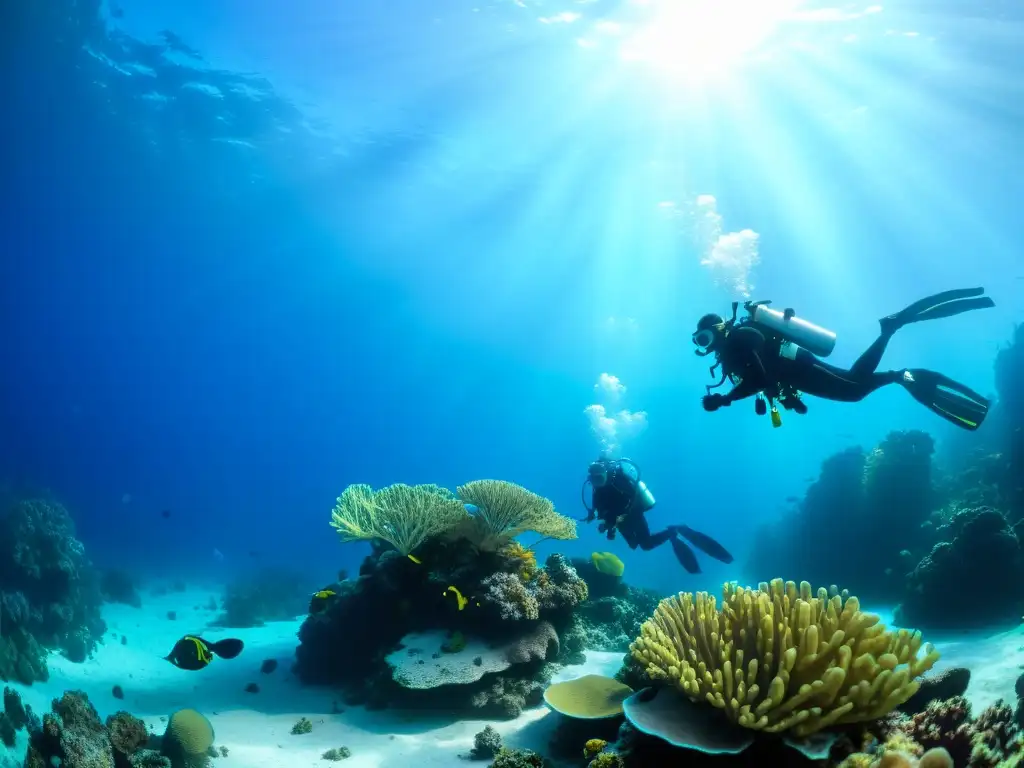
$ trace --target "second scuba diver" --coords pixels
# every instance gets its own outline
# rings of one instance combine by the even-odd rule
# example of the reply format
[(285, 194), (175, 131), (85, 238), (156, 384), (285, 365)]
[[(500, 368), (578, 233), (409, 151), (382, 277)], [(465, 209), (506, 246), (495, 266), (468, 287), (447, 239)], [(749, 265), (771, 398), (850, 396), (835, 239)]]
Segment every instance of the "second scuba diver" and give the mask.
[[(710, 537), (683, 525), (673, 525), (653, 535), (644, 514), (656, 505), (653, 495), (641, 479), (638, 466), (629, 459), (613, 459), (602, 457), (589, 465), (588, 476), (583, 485), (583, 503), (588, 512), (584, 522), (600, 520), (598, 530), (612, 540), (619, 530), (630, 549), (652, 550), (670, 541), (677, 559), (687, 572), (695, 574), (700, 572), (698, 560), (686, 540), (713, 558), (727, 564), (732, 562), (733, 557), (723, 546)], [(585, 491), (588, 484), (593, 489), (590, 506), (586, 503)]]
[[(901, 311), (880, 320), (881, 334), (848, 370), (821, 361), (831, 353), (836, 341), (835, 334), (797, 317), (791, 308), (782, 312), (769, 308), (770, 302), (747, 302), (744, 306), (750, 317), (736, 322), (737, 303), (733, 304), (733, 318), (728, 321), (712, 313), (701, 318), (692, 339), (700, 356), (715, 354), (717, 361), (711, 372), (720, 366), (723, 374), (717, 385), (709, 386), (702, 402), (707, 412), (756, 395), (755, 411), (764, 416), (770, 404), (773, 426), (782, 425), (775, 401), (787, 409), (806, 414), (807, 408), (799, 396), (803, 393), (835, 401), (858, 402), (882, 386), (898, 383), (915, 399), (941, 417), (962, 428), (975, 431), (985, 419), (990, 404), (987, 398), (942, 374), (926, 369), (876, 371), (889, 340), (906, 324), (956, 315), (970, 310), (994, 307), (994, 303), (981, 288), (952, 290), (920, 300)], [(725, 394), (710, 392), (728, 380), (733, 381), (733, 389)]]

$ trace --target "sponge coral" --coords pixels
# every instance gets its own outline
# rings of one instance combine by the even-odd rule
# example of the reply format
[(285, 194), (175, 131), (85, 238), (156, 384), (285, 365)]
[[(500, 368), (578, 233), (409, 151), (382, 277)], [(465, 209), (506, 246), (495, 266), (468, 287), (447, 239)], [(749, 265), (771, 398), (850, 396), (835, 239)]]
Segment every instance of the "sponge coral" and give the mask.
[(754, 590), (727, 583), (724, 587), (721, 610), (707, 593), (683, 593), (663, 600), (630, 648), (632, 657), (644, 666), (651, 680), (668, 682), (694, 701), (705, 701), (724, 712), (729, 720), (746, 728), (804, 736), (833, 725), (878, 719), (903, 704), (918, 690), (916, 678), (932, 667), (939, 654), (928, 645), (923, 658), (917, 658), (922, 645), (920, 633), (904, 630), (889, 632), (876, 615), (862, 612), (855, 596), (845, 600), (820, 588), (815, 598), (808, 583), (795, 584), (777, 579)]
[(349, 485), (338, 499), (332, 515), (331, 525), (337, 530), (343, 542), (362, 540), (382, 540), (388, 542), (403, 555), (408, 555), (427, 539), (450, 531), (470, 517), (462, 503), (434, 485), (410, 486), (403, 484), (392, 485), (375, 493), (367, 484)]
[(575, 521), (556, 512), (552, 502), (514, 483), (495, 480), (477, 480), (458, 487), (457, 492), (461, 500), (476, 507), (477, 511), (467, 528), (459, 533), (469, 538), (483, 549), (499, 549), (517, 536), (528, 531), (537, 533), (544, 537), (562, 540), (576, 539)]

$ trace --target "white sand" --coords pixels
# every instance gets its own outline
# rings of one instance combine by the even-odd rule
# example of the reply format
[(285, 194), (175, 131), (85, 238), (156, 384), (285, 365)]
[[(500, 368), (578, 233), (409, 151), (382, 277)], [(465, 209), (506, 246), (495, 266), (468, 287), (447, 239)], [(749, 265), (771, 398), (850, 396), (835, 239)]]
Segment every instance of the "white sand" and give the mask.
[[(46, 683), (18, 689), (39, 715), (48, 711), (50, 700), (68, 690), (84, 690), (103, 717), (123, 708), (146, 721), (152, 730), (162, 734), (165, 717), (179, 707), (194, 707), (208, 716), (215, 727), (217, 745), (229, 748), (229, 757), (214, 760), (214, 768), (322, 768), (336, 764), (320, 759), (323, 751), (347, 745), (353, 756), (339, 764), (349, 768), (400, 768), (414, 761), (417, 768), (466, 768), (475, 764), (460, 757), (470, 750), (474, 735), (489, 721), (455, 721), (451, 718), (426, 719), (423, 714), (346, 707), (341, 714), (330, 714), (341, 696), (327, 688), (303, 687), (290, 672), (300, 620), (275, 623), (259, 629), (235, 630), (205, 629), (219, 612), (198, 608), (209, 603), (210, 592), (144, 596), (145, 609), (110, 604), (103, 610), (111, 633), (90, 661), (76, 665), (56, 654), (50, 657), (51, 679)], [(936, 669), (965, 665), (973, 671), (968, 695), (976, 712), (999, 698), (1014, 702), (1013, 686), (1024, 662), (1024, 633), (1020, 629), (998, 635), (971, 634), (935, 642), (944, 655)], [(188, 673), (162, 660), (179, 636), (198, 632), (211, 641), (234, 635), (247, 643), (244, 652), (235, 660), (216, 659), (207, 669)], [(558, 717), (541, 707), (527, 712), (515, 721), (491, 722), (509, 745), (544, 751)], [(565, 668), (555, 680), (573, 679), (584, 674), (613, 674), (621, 662), (621, 654), (587, 653), (588, 664)], [(311, 734), (292, 736), (289, 730), (303, 715), (315, 724)], [(271, 657), (280, 663), (273, 674), (260, 674), (260, 664)], [(260, 694), (249, 694), (243, 690), (250, 681), (260, 684)], [(111, 693), (115, 683), (124, 689), (125, 700), (116, 700)], [(169, 609), (177, 612), (177, 620), (167, 619)], [(127, 645), (120, 645), (120, 634), (127, 635)], [(19, 738), (19, 750), (24, 750), (24, 733)]]
[[(455, 721), (451, 718), (428, 719), (421, 713), (374, 711), (344, 706), (338, 693), (324, 687), (304, 687), (290, 672), (301, 619), (245, 630), (205, 629), (219, 612), (194, 607), (208, 604), (211, 594), (191, 592), (156, 597), (145, 595), (143, 610), (121, 605), (105, 605), (104, 616), (110, 628), (105, 642), (88, 662), (76, 665), (55, 654), (50, 656), (50, 681), (28, 687), (15, 686), (39, 715), (49, 711), (50, 701), (67, 690), (84, 690), (102, 717), (123, 709), (143, 719), (155, 733), (163, 733), (166, 717), (177, 708), (192, 707), (204, 713), (214, 725), (217, 745), (228, 747), (229, 756), (212, 761), (214, 768), (303, 768), (341, 765), (347, 768), (399, 768), (415, 761), (417, 768), (465, 768), (487, 764), (459, 757), (471, 749), (474, 735), (489, 723), (495, 727), (508, 745), (544, 751), (557, 717), (544, 708), (532, 709), (514, 721)], [(182, 671), (162, 659), (181, 635), (198, 632), (209, 641), (236, 636), (246, 643), (245, 651), (235, 660), (215, 659), (208, 668), (196, 672)], [(588, 664), (566, 668), (555, 680), (573, 679), (584, 674), (613, 674), (621, 662), (622, 654), (588, 653)], [(352, 757), (337, 764), (320, 758), (326, 750), (342, 746), (350, 748)], [(301, 716), (312, 720), (313, 732), (295, 737), (289, 731)], [(260, 674), (260, 664), (270, 657), (280, 662), (273, 674)], [(123, 687), (124, 701), (112, 697), (114, 684)], [(244, 692), (250, 681), (260, 685), (258, 695)], [(332, 714), (335, 702), (345, 710), (340, 714)], [(177, 611), (176, 621), (166, 618), (169, 610)], [(120, 645), (120, 634), (127, 636), (127, 645)], [(20, 736), (19, 749), (24, 751), (24, 734)]]

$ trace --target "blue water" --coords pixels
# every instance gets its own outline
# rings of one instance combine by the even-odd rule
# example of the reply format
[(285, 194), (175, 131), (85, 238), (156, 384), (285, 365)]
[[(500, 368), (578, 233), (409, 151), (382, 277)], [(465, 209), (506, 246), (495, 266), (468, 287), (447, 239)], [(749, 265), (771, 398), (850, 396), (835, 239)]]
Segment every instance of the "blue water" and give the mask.
[[(997, 308), (900, 331), (882, 365), (933, 367), (986, 393), (993, 390), (992, 360), (1024, 313), (1020, 67), (1021, 11), (1004, 2), (961, 5), (899, 2), (876, 9), (807, 7), (722, 71), (699, 77), (661, 63), (621, 60), (621, 32), (651, 22), (652, 9), (632, 3), (418, 2), (343, 4), (126, 0), (106, 5), (49, 1), (19, 8), (5, 62), (2, 198), (0, 472), (15, 496), (49, 489), (69, 507), (92, 560), (147, 575), (218, 579), (272, 564), (300, 568), (319, 581), (357, 566), (367, 547), (339, 544), (327, 521), (335, 498), (349, 483), (460, 483), (489, 476), (521, 483), (577, 517), (586, 467), (602, 447), (585, 414), (603, 373), (626, 387), (618, 407), (645, 414), (638, 435), (620, 425), (619, 452), (636, 460), (658, 500), (651, 525), (685, 522), (718, 538), (743, 562), (756, 524), (776, 519), (785, 497), (802, 493), (825, 457), (849, 445), (875, 446), (891, 429), (925, 428), (942, 443), (953, 430), (894, 387), (856, 405), (810, 401), (811, 412), (775, 430), (746, 403), (709, 415), (699, 407), (708, 365), (693, 356), (690, 335), (698, 317), (741, 298), (771, 298), (839, 334), (834, 363), (848, 366), (875, 336), (878, 318), (938, 289), (984, 284)], [(580, 556), (612, 546), (633, 582), (663, 590), (710, 588), (744, 573), (708, 562), (699, 578), (682, 573), (667, 547), (647, 554), (607, 543), (591, 527), (559, 550)], [(719, 234), (738, 248), (739, 263), (720, 263)]]

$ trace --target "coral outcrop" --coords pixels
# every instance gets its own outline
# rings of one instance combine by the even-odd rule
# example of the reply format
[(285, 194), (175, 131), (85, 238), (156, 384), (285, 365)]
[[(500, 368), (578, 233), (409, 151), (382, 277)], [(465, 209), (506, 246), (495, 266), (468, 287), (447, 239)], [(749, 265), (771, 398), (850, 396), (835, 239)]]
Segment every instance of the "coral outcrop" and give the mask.
[(919, 633), (887, 631), (877, 616), (861, 611), (857, 598), (832, 596), (822, 588), (815, 594), (806, 582), (799, 585), (777, 579), (754, 590), (725, 584), (721, 609), (708, 593), (685, 593), (663, 600), (653, 618), (646, 623), (630, 651), (654, 683), (671, 686), (693, 701), (716, 707), (730, 722), (752, 730), (806, 736), (833, 725), (876, 720), (900, 706), (918, 690), (917, 678), (933, 665), (939, 654), (923, 644)]
[[(924, 550), (929, 543), (927, 530), (923, 527), (937, 502), (932, 486), (932, 456), (935, 444), (930, 436), (920, 431), (891, 432), (879, 445), (866, 454), (859, 448), (850, 448), (825, 460), (819, 478), (808, 487), (805, 496), (780, 520), (774, 520), (757, 531), (758, 546), (754, 547), (746, 568), (747, 572), (767, 576), (774, 573), (798, 573), (817, 583), (840, 583), (868, 600), (897, 601), (901, 595), (906, 562), (902, 550)], [(843, 521), (842, 546), (807, 546), (808, 532), (826, 532), (839, 520)]]
[[(574, 612), (588, 597), (587, 586), (564, 557), (552, 554), (539, 568), (534, 553), (509, 537), (528, 530), (567, 535), (575, 530), (570, 521), (562, 523), (549, 502), (511, 484), (483, 481), (460, 489), (460, 494), (475, 501), (473, 515), (457, 500), (463, 515), (452, 515), (455, 527), (440, 526), (414, 547), (396, 548), (391, 541), (378, 543), (361, 568), (359, 577), (330, 587), (335, 594), (322, 611), (308, 617), (301, 628), (295, 669), (302, 681), (345, 686), (349, 700), (374, 706), (437, 707), (508, 717), (537, 704), (550, 677), (552, 662), (567, 662), (560, 638), (574, 626)], [(433, 485), (412, 495), (452, 501), (454, 496)], [(352, 632), (354, 622), (374, 627), (372, 631)]]
[(896, 622), (905, 626), (952, 629), (1018, 624), (1024, 605), (1024, 591), (1000, 589), (998, 585), (1017, 585), (1024, 582), (1024, 556), (1016, 533), (1001, 512), (988, 508), (959, 510), (937, 533), (941, 539), (908, 575), (906, 594), (896, 612)]
[(0, 519), (0, 619), (4, 631), (0, 641), (0, 678), (26, 683), (46, 679), (45, 649), (59, 650), (72, 661), (83, 662), (95, 647), (106, 628), (100, 616), (101, 598), (98, 575), (85, 555), (81, 542), (76, 538), (73, 521), (65, 508), (53, 500), (35, 499), (16, 503)]

